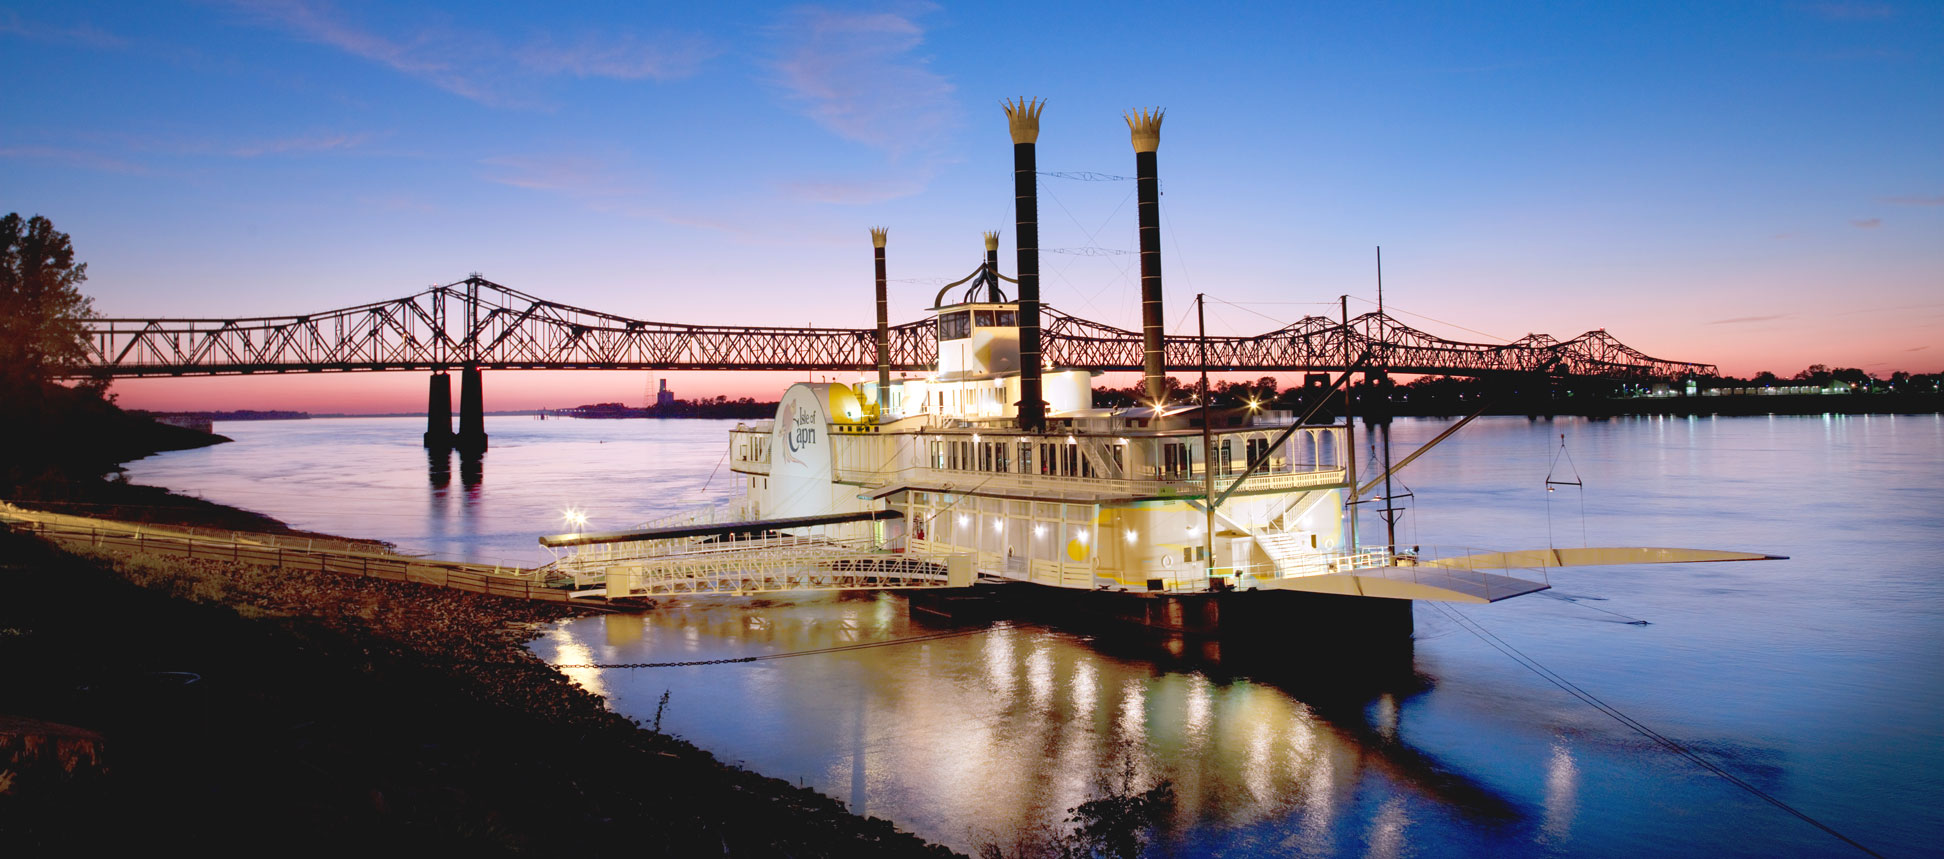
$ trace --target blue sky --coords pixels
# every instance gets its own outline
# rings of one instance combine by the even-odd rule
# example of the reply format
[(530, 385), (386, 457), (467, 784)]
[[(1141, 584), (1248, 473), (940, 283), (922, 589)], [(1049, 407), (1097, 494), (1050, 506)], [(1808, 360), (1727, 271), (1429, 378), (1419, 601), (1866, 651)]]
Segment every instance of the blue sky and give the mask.
[[(1656, 4), (979, 4), (387, 4), (282, 2), (0, 4), (0, 208), (47, 215), (76, 239), (98, 310), (110, 316), (295, 314), (391, 298), (474, 273), (558, 301), (662, 321), (865, 326), (871, 321), (869, 225), (890, 226), (894, 320), (916, 319), (942, 279), (965, 275), (980, 257), (979, 231), (1000, 228), (1011, 259), (1010, 151), (1000, 98), (1048, 98), (1038, 156), (1042, 170), (1132, 174), (1124, 109), (1166, 107), (1160, 158), (1171, 327), (1198, 291), (1214, 298), (1211, 328), (1253, 334), (1352, 295), (1373, 298), (1372, 246), (1384, 245), (1386, 299), (1432, 333), (1479, 340), (1603, 328), (1652, 355), (1788, 374), (1814, 361), (1887, 372), (1944, 370), (1944, 3), (1889, 2)], [(118, 383), (125, 402), (156, 407), (238, 405), (414, 407), (423, 380), (387, 376), (268, 384), (227, 380)], [(1043, 247), (1135, 247), (1131, 183), (1043, 180)], [(1075, 314), (1132, 328), (1138, 316), (1135, 257), (1047, 254), (1046, 299)], [(584, 374), (498, 383), (491, 406), (569, 405), (558, 398), (640, 399), (642, 374)], [(770, 394), (775, 378), (686, 376), (675, 388)]]

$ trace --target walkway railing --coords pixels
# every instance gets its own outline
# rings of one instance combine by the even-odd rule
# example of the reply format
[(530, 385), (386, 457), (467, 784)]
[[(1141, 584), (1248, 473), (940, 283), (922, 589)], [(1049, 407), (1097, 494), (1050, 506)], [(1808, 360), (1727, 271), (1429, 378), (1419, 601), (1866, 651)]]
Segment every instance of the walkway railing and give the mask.
[(141, 553), (291, 569), (364, 576), (391, 581), (411, 582), (491, 595), (565, 603), (573, 597), (562, 581), (550, 579), (546, 570), (437, 560), (396, 554), (364, 544), (292, 536), (155, 526), (28, 510), (0, 503), (0, 525), (18, 532), (34, 534), (66, 547), (118, 553)]
[(870, 536), (833, 536), (825, 531), (833, 526), (817, 526), (810, 535), (769, 532), (732, 534), (701, 541), (690, 538), (654, 539), (587, 545), (543, 568), (548, 573), (572, 580), (578, 593), (599, 593), (609, 599), (694, 594), (747, 594), (785, 591), (909, 589), (970, 586), (973, 576), (970, 556), (929, 555), (888, 551), (878, 546)]

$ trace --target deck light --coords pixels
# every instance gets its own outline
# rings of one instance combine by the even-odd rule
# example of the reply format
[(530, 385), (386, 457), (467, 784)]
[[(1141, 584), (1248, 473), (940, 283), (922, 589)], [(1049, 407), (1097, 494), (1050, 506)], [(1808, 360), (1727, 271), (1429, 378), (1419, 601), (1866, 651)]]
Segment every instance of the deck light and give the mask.
[(569, 508), (563, 512), (563, 520), (577, 532), (581, 531), (583, 527), (587, 524), (588, 519), (584, 512), (577, 509)]
[(1137, 542), (1138, 534), (1136, 530), (1131, 528), (1126, 531), (1125, 539), (1128, 544), (1133, 544)]

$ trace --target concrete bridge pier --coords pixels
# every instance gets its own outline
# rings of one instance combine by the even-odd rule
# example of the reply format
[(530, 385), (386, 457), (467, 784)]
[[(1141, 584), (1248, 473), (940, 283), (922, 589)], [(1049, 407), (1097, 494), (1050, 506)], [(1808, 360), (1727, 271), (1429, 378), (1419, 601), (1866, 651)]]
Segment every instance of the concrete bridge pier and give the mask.
[(450, 377), (446, 372), (436, 372), (430, 376), (427, 413), (427, 427), (424, 437), (424, 446), (428, 448), (443, 449), (452, 447), (453, 437), (451, 419), (452, 407)]
[(476, 365), (468, 365), (462, 369), (459, 429), (454, 445), (463, 452), (477, 452), (486, 450), (488, 446), (488, 437), (483, 427), (483, 391), (481, 371)]

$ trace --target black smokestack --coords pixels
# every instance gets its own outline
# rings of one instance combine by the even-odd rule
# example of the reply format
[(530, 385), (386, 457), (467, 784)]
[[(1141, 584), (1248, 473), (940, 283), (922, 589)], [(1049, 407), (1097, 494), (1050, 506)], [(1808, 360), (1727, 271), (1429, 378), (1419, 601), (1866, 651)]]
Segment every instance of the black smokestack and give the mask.
[(1000, 279), (998, 265), (998, 250), (1000, 234), (996, 231), (983, 232), (986, 254), (986, 274), (985, 281), (988, 286), (988, 300), (995, 303), (1003, 301), (1003, 297), (999, 287)]
[(1157, 151), (1163, 111), (1157, 107), (1151, 114), (1144, 110), (1125, 114), (1136, 155), (1136, 172), (1142, 295), (1144, 389), (1151, 402), (1160, 402), (1166, 391), (1165, 380), (1161, 246), (1159, 232)]
[(1022, 100), (1005, 103), (1014, 149), (1021, 375), (1021, 398), (1017, 420), (1022, 429), (1036, 432), (1045, 429), (1045, 404), (1042, 393), (1036, 181), (1036, 145), (1043, 102)]
[(877, 322), (875, 338), (878, 385), (876, 397), (876, 405), (880, 416), (884, 415), (889, 405), (889, 363), (887, 273), (885, 248), (888, 235), (888, 228), (876, 227), (870, 230), (874, 249)]

